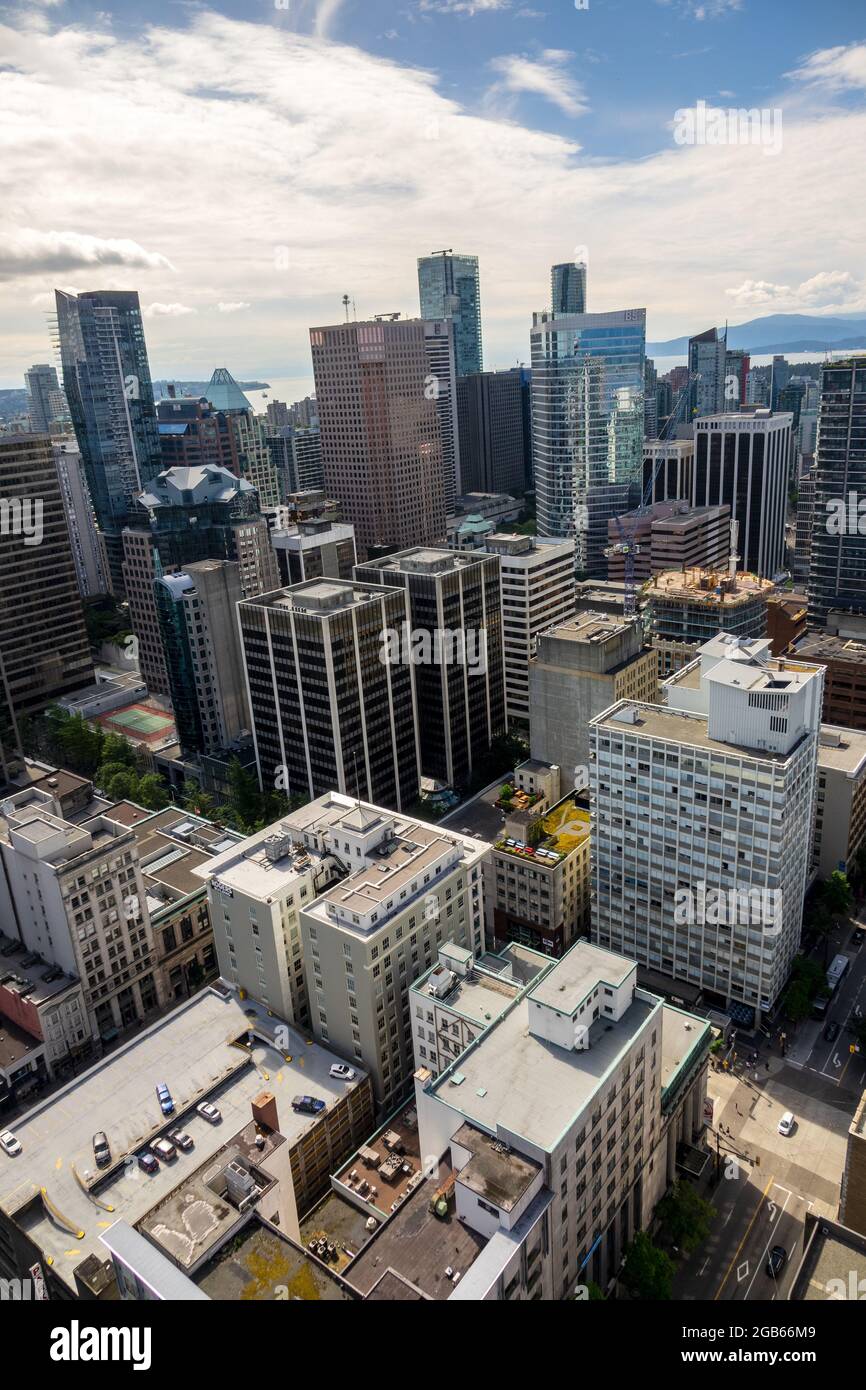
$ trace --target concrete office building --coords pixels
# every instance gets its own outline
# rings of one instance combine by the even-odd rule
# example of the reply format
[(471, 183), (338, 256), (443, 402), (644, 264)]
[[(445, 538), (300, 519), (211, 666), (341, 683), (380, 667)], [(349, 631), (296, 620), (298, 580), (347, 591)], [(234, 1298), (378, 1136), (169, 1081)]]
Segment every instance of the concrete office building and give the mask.
[(413, 805), (419, 793), (418, 722), (413, 664), (389, 659), (388, 633), (401, 634), (409, 616), (406, 594), (400, 589), (352, 581), (317, 579), (241, 602), (238, 613), (261, 788), (314, 797), (334, 787), (399, 809)]
[(812, 869), (819, 879), (827, 880), (835, 870), (850, 873), (866, 833), (866, 733), (821, 723), (818, 741), (817, 787), (812, 855)]
[[(677, 1140), (692, 1147), (702, 1131), (710, 1028), (704, 1021), (670, 1008), (637, 986), (635, 963), (582, 941), (536, 981), (457, 1059), (436, 1077), (423, 1066), (416, 1074), (416, 1107), (421, 1153), (444, 1154), (459, 1223), (480, 1238), (480, 1248), (461, 1261), (461, 1280), (447, 1296), (460, 1301), (562, 1299), (590, 1280), (612, 1290), (624, 1249), (651, 1220), (653, 1206), (675, 1174)], [(348, 1277), (357, 1284), (364, 1265), (369, 1264), (380, 1240), (374, 1239)]]
[(625, 578), (625, 556), (620, 548), (625, 538), (637, 548), (633, 558), (633, 575), (636, 582), (641, 583), (660, 571), (698, 567), (713, 569), (727, 566), (730, 549), (730, 511), (728, 507), (693, 508), (687, 501), (667, 501), (650, 504), (646, 507), (608, 521), (607, 579), (621, 584)]
[(325, 490), (342, 501), (345, 519), (354, 526), (360, 555), (367, 556), (372, 549), (437, 544), (445, 537), (445, 485), (438, 405), (429, 386), (428, 336), (425, 321), (383, 317), (372, 321), (352, 322), (309, 329), (320, 422)]
[(588, 720), (619, 699), (629, 698), (650, 701), (658, 700), (658, 671), (656, 654), (644, 645), (641, 626), (636, 620), (626, 620), (594, 612), (585, 612), (563, 621), (538, 635), (529, 670), (530, 712), (530, 749), (532, 758), (561, 767), (563, 791), (574, 785), (575, 775), (585, 787), (585, 772), (589, 759)]
[(666, 682), (667, 707), (622, 700), (590, 721), (591, 752), (593, 889), (592, 936), (600, 945), (629, 952), (644, 967), (701, 988), (709, 1001), (736, 1008), (740, 1021), (755, 1022), (776, 1003), (800, 943), (804, 894), (808, 881), (823, 673), (820, 667), (770, 656), (767, 639), (746, 643), (722, 634), (699, 650), (699, 659)]
[(50, 441), (46, 435), (10, 434), (0, 436), (0, 625), (0, 744), (9, 749), (18, 746), (18, 719), (41, 711), (55, 700), (90, 685), (95, 679), (61, 488)]
[(419, 712), (419, 746), (422, 774), (450, 786), (465, 785), (495, 738), (506, 731), (503, 655), (502, 601), (499, 556), (478, 552), (415, 548), (356, 566), (355, 575), (364, 583), (404, 587), (408, 601), (408, 629), (395, 634), (393, 659), (413, 665)]
[(795, 642), (796, 658), (822, 665), (825, 671), (823, 721), (829, 724), (857, 730), (866, 730), (866, 617), (859, 614), (848, 614), (832, 610), (828, 616), (828, 628), (821, 630), (807, 630), (806, 634)]
[(71, 438), (53, 443), (53, 454), (59, 482), (79, 591), (82, 598), (93, 598), (109, 592), (110, 586), (106, 554), (98, 529), (78, 450)]
[(556, 316), (548, 312), (534, 313), (531, 334), (532, 390), (532, 454), (537, 499), (538, 533), (543, 536), (573, 536), (576, 544), (576, 567), (580, 574), (603, 577), (608, 518), (625, 511), (638, 500), (644, 429), (645, 309), (634, 309), (609, 313)]
[(531, 431), (526, 425), (530, 410), (528, 400), (530, 389), (528, 371), (518, 366), (509, 370), (484, 372), (457, 378), (458, 424), (460, 444), (461, 492), (522, 493), (529, 484), (531, 460)]
[(211, 754), (232, 745), (250, 723), (236, 609), (243, 596), (238, 562), (208, 559), (190, 564), (183, 570), (155, 579), (154, 594), (162, 648), (165, 655), (173, 713), (180, 747), (184, 755)]
[(354, 529), (350, 524), (331, 520), (322, 515), (276, 527), (269, 534), (276, 558), (282, 585), (287, 586), (318, 578), (334, 578), (350, 580), (357, 560)]
[(866, 452), (863, 441), (866, 412), (866, 360), (862, 356), (829, 363), (822, 367), (817, 450), (815, 468), (814, 519), (811, 540), (808, 593), (810, 627), (823, 628), (829, 614), (836, 609), (866, 613), (866, 525), (863, 521), (862, 499), (866, 493)]
[(305, 849), (333, 858), (342, 872), (339, 880), (301, 908), (302, 949), (313, 1032), (318, 1040), (360, 1063), (370, 1075), (377, 1103), (387, 1112), (409, 1089), (414, 1068), (409, 989), (415, 978), (431, 966), (440, 946), (450, 941), (477, 956), (484, 950), (484, 892), (482, 864), (489, 847), (487, 843), (330, 792), (287, 818), (290, 832)]
[(643, 453), (643, 492), (651, 503), (666, 501), (691, 500), (693, 493), (694, 443), (692, 438), (675, 438), (666, 440), (645, 439)]
[(31, 788), (8, 796), (0, 809), (0, 854), (5, 872), (0, 883), (0, 920), (16, 926), (30, 953), (83, 982), (88, 1036), (95, 1043), (115, 1038), (118, 1032), (141, 1020), (164, 1002), (158, 991), (154, 967), (152, 931), (134, 834), (128, 827), (112, 822), (108, 811), (76, 824), (65, 819), (50, 789)]
[(267, 522), (261, 512), (258, 495), (251, 484), (214, 464), (166, 469), (138, 499), (137, 519), (123, 532), (124, 559), (123, 572), (133, 630), (138, 639), (140, 669), (151, 693), (170, 695), (170, 683), (162, 647), (154, 591), (155, 580), (165, 574), (184, 570), (190, 563), (206, 560), (225, 560), (237, 563), (242, 593), (245, 598), (273, 590), (279, 586), (279, 571), (270, 541)]
[(457, 375), (481, 372), (483, 368), (483, 357), (480, 300), (479, 266), (477, 256), (454, 254), (448, 250), (417, 259), (421, 318), (425, 320), (453, 319), (454, 325), (455, 362)]
[(773, 580), (786, 569), (785, 526), (790, 458), (791, 416), (761, 409), (733, 413), (711, 414), (694, 421), (695, 452), (693, 502), (695, 506), (730, 505), (732, 521), (738, 522), (739, 568)]
[(766, 637), (768, 625), (768, 602), (773, 590), (772, 582), (744, 574), (729, 575), (726, 568), (720, 573), (705, 569), (672, 570), (656, 574), (643, 590), (652, 645), (659, 655), (659, 677), (663, 680), (694, 660), (698, 647), (721, 632), (745, 639)]
[(574, 569), (574, 542), (570, 540), (546, 540), (504, 532), (493, 531), (483, 537), (477, 549), (499, 556), (502, 599), (502, 629), (506, 714), (508, 724), (529, 722), (529, 662), (534, 653), (537, 633), (573, 614), (575, 598)]
[(122, 533), (136, 498), (162, 468), (153, 393), (138, 294), (125, 291), (109, 291), (74, 294), (56, 290), (55, 295), (63, 384), (98, 524), (104, 536), (112, 586), (123, 595)]
[(794, 547), (791, 559), (793, 573), (801, 579), (808, 578), (810, 570), (811, 550), (811, 537), (815, 522), (816, 470), (812, 468), (797, 480), (797, 494)]
[(506, 812), (505, 822), (485, 867), (485, 891), (489, 937), (498, 945), (514, 941), (550, 956), (560, 957), (578, 938), (590, 935), (590, 813), (571, 793), (552, 805)]
[(458, 380), (456, 364), (455, 320), (447, 317), (424, 321), (424, 330), (428, 369), (425, 385), (425, 393), (433, 396), (439, 428), (446, 517), (453, 514), (457, 497), (466, 489), (463, 480), (458, 412)]

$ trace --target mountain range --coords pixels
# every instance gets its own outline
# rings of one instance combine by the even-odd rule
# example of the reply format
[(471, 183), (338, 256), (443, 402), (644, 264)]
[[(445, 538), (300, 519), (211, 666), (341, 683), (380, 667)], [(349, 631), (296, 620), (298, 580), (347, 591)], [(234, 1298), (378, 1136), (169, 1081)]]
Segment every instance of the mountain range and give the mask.
[[(789, 352), (866, 349), (866, 317), (829, 317), (800, 314), (776, 314), (757, 318), (741, 324), (727, 326), (727, 341), (729, 346), (747, 351), (754, 355)], [(647, 342), (646, 351), (651, 356), (687, 356), (689, 339), (687, 335), (665, 341)]]

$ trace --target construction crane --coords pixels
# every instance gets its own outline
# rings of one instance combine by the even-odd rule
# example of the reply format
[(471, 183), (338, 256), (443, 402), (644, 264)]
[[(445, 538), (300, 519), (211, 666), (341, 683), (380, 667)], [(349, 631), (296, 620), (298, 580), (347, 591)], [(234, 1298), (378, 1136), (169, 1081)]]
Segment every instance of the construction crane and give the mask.
[[(636, 612), (635, 556), (641, 552), (636, 537), (637, 528), (641, 518), (645, 515), (655, 489), (655, 482), (663, 460), (660, 456), (645, 487), (638, 507), (627, 516), (627, 524), (623, 526), (623, 519), (618, 515), (614, 517), (619, 535), (619, 541), (604, 550), (606, 558), (621, 555), (624, 560), (624, 617), (633, 618)], [(692, 372), (677, 397), (657, 442), (663, 442), (667, 431), (676, 420), (681, 405), (687, 402), (692, 385), (700, 376), (700, 372)]]

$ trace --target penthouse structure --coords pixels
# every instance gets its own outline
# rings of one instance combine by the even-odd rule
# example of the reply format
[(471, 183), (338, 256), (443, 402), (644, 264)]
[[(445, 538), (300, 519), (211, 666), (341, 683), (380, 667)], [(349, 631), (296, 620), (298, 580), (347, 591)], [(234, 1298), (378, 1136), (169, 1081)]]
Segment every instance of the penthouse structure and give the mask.
[(753, 1022), (772, 1007), (785, 983), (800, 941), (803, 897), (808, 880), (823, 675), (820, 667), (770, 656), (767, 639), (746, 642), (722, 634), (699, 649), (698, 659), (665, 683), (666, 707), (622, 700), (590, 721), (593, 859), (592, 937), (599, 945), (628, 952), (645, 967), (701, 988), (708, 999), (738, 1009), (743, 1022)]
[(242, 601), (237, 607), (261, 787), (315, 797), (334, 787), (398, 808), (414, 805), (419, 791), (418, 722), (414, 665), (389, 660), (386, 634), (403, 631), (409, 612), (404, 590), (355, 581), (320, 578)]
[(353, 526), (319, 515), (275, 528), (269, 533), (279, 570), (281, 584), (287, 586), (319, 578), (351, 580), (357, 557)]

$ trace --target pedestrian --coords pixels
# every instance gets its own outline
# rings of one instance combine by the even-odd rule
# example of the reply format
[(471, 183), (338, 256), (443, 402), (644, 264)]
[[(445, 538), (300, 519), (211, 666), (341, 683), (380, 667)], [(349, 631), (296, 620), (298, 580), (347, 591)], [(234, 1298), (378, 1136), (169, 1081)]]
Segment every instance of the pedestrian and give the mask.
[(765, 1063), (765, 1068), (768, 1073), (770, 1069), (770, 1064), (768, 1060)]

